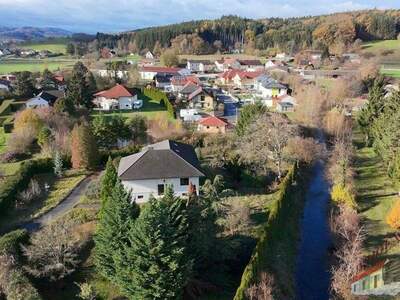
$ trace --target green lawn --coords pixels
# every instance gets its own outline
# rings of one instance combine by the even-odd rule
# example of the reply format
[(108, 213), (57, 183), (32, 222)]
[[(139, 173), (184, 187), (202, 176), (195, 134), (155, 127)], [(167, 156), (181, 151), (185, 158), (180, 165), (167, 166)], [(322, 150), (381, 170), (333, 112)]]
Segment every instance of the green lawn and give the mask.
[(56, 180), (54, 184), (50, 189), (48, 194), (42, 206), (33, 216), (34, 218), (38, 217), (43, 214), (50, 210), (59, 204), (82, 180), (88, 175), (77, 172), (67, 172), (64, 177)]
[(63, 55), (66, 51), (66, 44), (62, 43), (34, 43), (32, 44), (25, 44), (21, 46), (21, 48), (30, 49), (37, 50), (35, 51), (47, 50), (52, 52), (53, 53), (63, 53)]
[(400, 78), (400, 68), (398, 69), (390, 69), (384, 68), (382, 67), (380, 72), (385, 75), (395, 78)]
[(376, 41), (365, 43), (362, 47), (363, 51), (368, 52), (377, 53), (383, 50), (399, 50), (400, 52), (400, 40), (384, 40), (382, 41)]
[(5, 133), (3, 128), (1, 126), (0, 128), (0, 154), (3, 153), (6, 147), (7, 139), (9, 135), (10, 134)]
[(70, 60), (43, 60), (39, 59), (33, 60), (34, 59), (24, 60), (6, 60), (0, 62), (0, 74), (4, 74), (8, 73), (25, 71), (36, 72), (41, 72), (46, 68), (53, 71), (60, 69), (68, 68), (73, 67), (74, 61)]
[[(365, 245), (365, 249), (368, 254), (372, 253), (377, 247), (382, 245), (385, 238), (392, 237), (394, 231), (386, 224), (386, 217), (395, 201), (399, 199), (397, 193), (399, 189), (387, 175), (381, 158), (369, 147), (363, 147), (362, 140), (362, 136), (360, 132), (356, 131), (354, 141), (358, 148), (356, 151), (355, 160), (356, 181), (357, 201), (362, 218), (362, 222), (365, 227), (367, 235)], [(400, 246), (391, 250), (392, 254), (400, 255)]]

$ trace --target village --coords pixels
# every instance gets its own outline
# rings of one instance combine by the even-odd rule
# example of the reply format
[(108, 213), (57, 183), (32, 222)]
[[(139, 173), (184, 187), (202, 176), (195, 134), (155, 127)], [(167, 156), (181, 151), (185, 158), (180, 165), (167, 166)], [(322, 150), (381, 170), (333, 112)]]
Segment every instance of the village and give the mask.
[[(397, 70), (400, 60), (400, 18), (384, 11), (372, 10), (379, 26), (363, 28), (376, 38), (370, 40), (355, 29), (351, 37), (334, 34), (330, 27), (344, 19), (343, 26), (358, 28), (356, 12), (321, 17), (323, 22), (310, 16), (309, 23), (290, 19), (295, 29), (301, 23), (302, 45), (295, 45), (294, 38), (284, 42), (270, 23), (230, 16), (212, 21), (196, 21), (114, 34), (79, 34), (36, 41), (6, 40), (0, 44), (0, 300), (95, 299), (199, 299), (203, 300), (314, 299), (395, 299), (400, 293), (400, 224), (398, 128), (399, 124), (400, 85)], [(386, 27), (395, 28), (390, 36)], [(313, 41), (307, 33), (311, 27)]]

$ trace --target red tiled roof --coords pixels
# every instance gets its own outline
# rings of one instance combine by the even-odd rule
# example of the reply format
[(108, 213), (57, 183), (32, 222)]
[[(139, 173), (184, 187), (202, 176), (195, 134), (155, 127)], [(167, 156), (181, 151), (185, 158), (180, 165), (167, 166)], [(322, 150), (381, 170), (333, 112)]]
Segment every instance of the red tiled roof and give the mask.
[(213, 127), (222, 126), (227, 126), (228, 124), (227, 120), (226, 119), (213, 116), (208, 117), (204, 118), (199, 121), (200, 124), (206, 126), (215, 126)]
[(246, 78), (250, 79), (253, 79), (259, 76), (264, 72), (262, 71), (254, 71), (252, 72), (248, 71), (244, 71), (236, 69), (233, 69), (226, 71), (221, 74), (220, 77), (226, 79), (226, 80), (230, 80), (234, 78), (237, 74), (240, 78), (244, 79)]
[(141, 69), (141, 71), (146, 72), (166, 73), (177, 73), (182, 69), (180, 68), (168, 67), (150, 66), (143, 66)]
[(102, 96), (102, 97), (115, 99), (121, 97), (131, 97), (135, 95), (135, 93), (134, 92), (129, 90), (123, 85), (117, 84), (117, 85), (108, 90), (101, 91), (93, 95), (96, 96)]
[(241, 70), (235, 69), (232, 69), (228, 70), (219, 75), (219, 77), (224, 78), (226, 80), (230, 80), (234, 78), (237, 74), (242, 72)]
[(361, 279), (383, 268), (386, 262), (387, 261), (382, 261), (372, 266), (371, 267), (366, 269), (360, 273), (356, 275), (353, 279), (351, 283), (353, 283), (360, 280)]
[(199, 83), (199, 79), (195, 76), (173, 76), (171, 79), (171, 84), (176, 85), (185, 85), (189, 83), (197, 84)]

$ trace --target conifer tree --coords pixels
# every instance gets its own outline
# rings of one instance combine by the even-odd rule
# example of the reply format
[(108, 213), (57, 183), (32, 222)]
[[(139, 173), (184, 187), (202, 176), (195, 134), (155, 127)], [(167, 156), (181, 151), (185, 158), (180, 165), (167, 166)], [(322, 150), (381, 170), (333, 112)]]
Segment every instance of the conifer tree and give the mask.
[(103, 212), (101, 216), (94, 240), (95, 240), (95, 261), (97, 269), (102, 275), (110, 280), (115, 280), (115, 257), (126, 245), (128, 243), (129, 231), (134, 221), (139, 216), (139, 208), (134, 201), (131, 205), (131, 195), (124, 188), (120, 180), (117, 180), (107, 200), (104, 204)]
[(66, 94), (67, 99), (73, 103), (77, 107), (83, 107), (90, 108), (92, 105), (91, 99), (92, 101), (92, 80), (90, 76), (90, 72), (82, 62), (78, 62), (74, 65), (71, 78), (68, 83), (67, 87)]
[(160, 200), (152, 199), (144, 209), (129, 233), (129, 243), (117, 258), (117, 281), (122, 290), (132, 299), (164, 299), (181, 299), (184, 288), (188, 281), (192, 268), (192, 262), (187, 252), (188, 228), (187, 216), (184, 203), (181, 199), (174, 197), (169, 187), (164, 197)]
[(92, 169), (96, 166), (98, 157), (96, 142), (89, 126), (85, 124), (80, 125), (76, 124), (73, 129), (71, 135), (71, 156), (72, 165), (74, 169)]
[(113, 188), (114, 188), (118, 180), (117, 172), (112, 160), (109, 156), (106, 166), (106, 168), (101, 180), (100, 196), (101, 202), (101, 215), (104, 210), (107, 200), (111, 197)]
[(59, 151), (56, 151), (53, 161), (54, 165), (54, 173), (58, 178), (62, 177), (63, 173), (63, 161), (61, 155)]

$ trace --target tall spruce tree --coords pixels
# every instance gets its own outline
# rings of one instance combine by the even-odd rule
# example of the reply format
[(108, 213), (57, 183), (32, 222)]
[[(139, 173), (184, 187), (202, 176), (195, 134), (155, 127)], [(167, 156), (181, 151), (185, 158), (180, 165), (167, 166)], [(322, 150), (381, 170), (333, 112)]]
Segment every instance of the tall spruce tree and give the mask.
[(104, 204), (104, 208), (98, 226), (94, 240), (95, 240), (95, 261), (97, 269), (102, 275), (110, 280), (115, 280), (116, 270), (115, 258), (116, 254), (126, 247), (128, 243), (129, 232), (135, 219), (139, 216), (139, 208), (135, 202), (131, 203), (131, 196), (124, 188), (120, 180), (118, 180), (112, 189), (107, 201)]
[(66, 97), (77, 107), (83, 107), (90, 108), (92, 105), (91, 99), (92, 101), (92, 89), (89, 80), (91, 80), (90, 76), (90, 72), (83, 63), (79, 61), (74, 65), (71, 78), (68, 83), (66, 93)]
[(162, 200), (151, 199), (136, 221), (129, 234), (129, 242), (125, 248), (121, 250), (117, 258), (117, 283), (130, 299), (146, 300), (155, 299), (180, 299), (190, 276), (192, 268), (192, 262), (187, 252), (188, 230), (187, 215), (184, 202), (180, 199), (173, 196), (172, 192), (169, 188)]
[(101, 209), (100, 213), (101, 215), (104, 211), (106, 204), (107, 200), (111, 197), (113, 188), (114, 188), (118, 180), (117, 172), (112, 160), (110, 156), (107, 162), (105, 171), (103, 177), (102, 175), (101, 184), (100, 194), (101, 202)]

